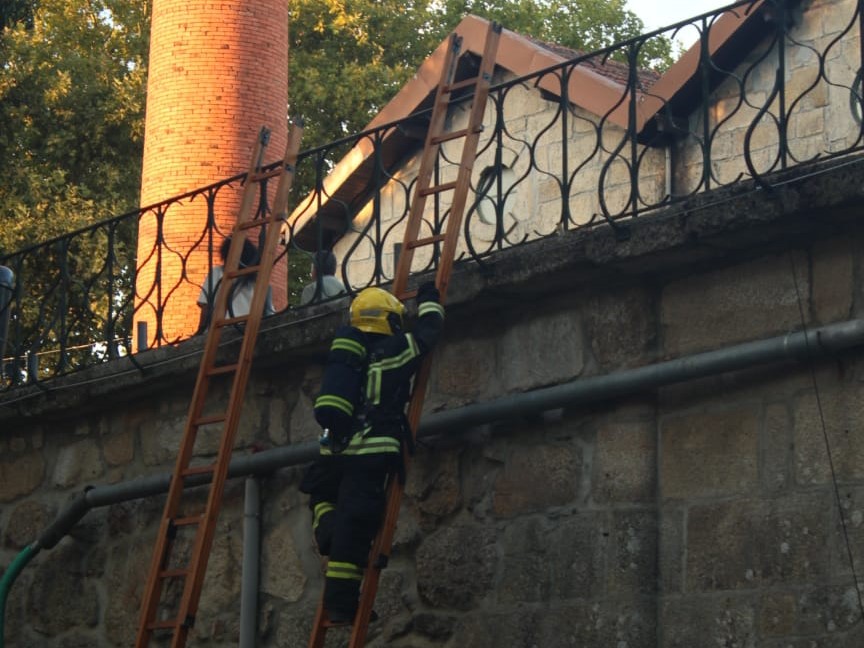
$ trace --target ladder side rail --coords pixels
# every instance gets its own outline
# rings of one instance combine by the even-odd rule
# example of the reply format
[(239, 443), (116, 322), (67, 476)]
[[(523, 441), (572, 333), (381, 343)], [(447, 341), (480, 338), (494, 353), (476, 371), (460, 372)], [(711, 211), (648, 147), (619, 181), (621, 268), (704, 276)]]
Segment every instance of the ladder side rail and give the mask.
[[(466, 204), (481, 131), (482, 120), (484, 115), (495, 64), (495, 58), (501, 34), (501, 25), (492, 23), (486, 40), (483, 57), (469, 117), (468, 133), (465, 140), (463, 149), (447, 226), (445, 240), (442, 247), (438, 270), (436, 274), (436, 284), (441, 296), (441, 304), (445, 302)], [(411, 427), (413, 436), (419, 419), (419, 411), (418, 418)]]
[[(175, 513), (183, 487), (180, 472), (188, 466), (192, 451), (185, 447), (195, 445), (185, 442), (195, 427), (194, 423), (200, 416), (206, 391), (207, 368), (213, 364), (218, 346), (220, 332), (212, 324), (206, 335), (203, 354), (187, 416), (183, 438), (183, 443), (177, 457), (153, 553), (143, 596), (136, 646), (141, 648), (149, 643), (151, 632), (147, 627), (155, 618), (161, 594), (161, 586), (159, 574), (166, 558), (166, 551), (168, 547), (168, 532), (171, 520)], [(254, 192), (248, 179), (252, 177), (263, 153), (264, 145), (263, 132), (256, 141), (241, 200), (241, 205), (251, 205), (254, 198)], [(228, 292), (224, 280), (218, 289), (215, 301), (216, 305), (211, 313), (211, 321), (219, 306), (226, 308)]]
[[(245, 236), (243, 224), (248, 222), (256, 194), (253, 188), (259, 180), (255, 173), (260, 164), (266, 142), (266, 132), (263, 128), (254, 150), (252, 166), (248, 172), (231, 246), (224, 265), (223, 280), (217, 293), (188, 418), (169, 493), (148, 580), (146, 605), (142, 606), (142, 619), (136, 646), (146, 646), (152, 636), (152, 627), (161, 597), (161, 569), (170, 555), (171, 543), (168, 537), (168, 531), (176, 516), (183, 489), (182, 473), (190, 463), (198, 426), (209, 384), (209, 370), (213, 367), (222, 328), (216, 324), (230, 319), (220, 315), (225, 311), (234, 277), (227, 274), (238, 270)], [(230, 453), (239, 419), (252, 354), (268, 290), (269, 280), (279, 234), (278, 228), (271, 226), (262, 253), (237, 367), (231, 394), (224, 418), (222, 441), (217, 456), (205, 511), (197, 525), (192, 556), (189, 563), (180, 605), (176, 617), (164, 625), (174, 630), (171, 646), (178, 648), (184, 647), (190, 624), (186, 623), (196, 611), (225, 481)], [(295, 125), (292, 129), (276, 195), (276, 206), (284, 217), (302, 130)]]
[[(454, 34), (451, 39), (443, 74), (438, 86), (415, 189), (392, 287), (393, 295), (404, 300), (414, 252), (419, 231), (430, 181), (439, 149), (450, 102), (461, 39)], [(455, 218), (452, 205), (443, 242), (444, 251), (436, 272), (436, 282), (444, 304), (467, 194), (483, 116), (502, 26), (496, 23), (490, 23), (479, 74), (476, 82), (473, 102), (460, 165), (459, 178), (452, 188), (457, 192), (453, 199), (459, 213)], [(364, 576), (358, 610), (353, 623), (349, 648), (359, 648), (364, 645), (381, 571), (391, 549), (404, 488), (397, 478), (390, 478), (387, 489), (387, 501), (384, 519), (372, 546)], [(432, 362), (431, 353), (423, 360), (414, 380), (414, 387), (408, 409), (408, 420), (412, 436), (416, 436)], [(322, 599), (319, 604), (308, 648), (323, 648), (327, 625)], [(406, 471), (410, 463), (410, 457), (406, 449), (402, 448)], [(429, 241), (441, 240), (440, 236), (432, 236)]]
[[(203, 529), (196, 537), (196, 546), (193, 552), (193, 572), (187, 580), (181, 610), (194, 613), (197, 609), (210, 552), (215, 533), (215, 529), (235, 438), (252, 363), (253, 354), (263, 314), (276, 247), (280, 238), (280, 229), (271, 225), (267, 230), (250, 309), (250, 317), (246, 324), (240, 350), (240, 358), (229, 400), (228, 414), (217, 454), (216, 467), (209, 493)], [(280, 178), (274, 212), (285, 213), (288, 191), (292, 183), (302, 129), (296, 125), (292, 129), (285, 158), (288, 162)]]
[[(463, 147), (458, 176), (435, 282), (444, 305), (459, 235), (480, 133), (479, 127), (484, 114), (502, 26), (492, 22), (488, 33), (469, 118), (468, 131)], [(381, 555), (389, 557), (405, 486), (397, 479), (392, 479), (388, 485), (386, 513), (381, 528), (370, 553), (369, 563), (364, 574), (363, 591), (348, 648), (359, 648), (364, 644), (381, 570), (379, 563)], [(411, 436), (415, 439), (421, 416), (433, 358), (430, 353), (424, 358), (416, 375), (407, 415)], [(410, 270), (410, 259), (406, 268), (402, 268), (400, 259), (400, 269), (404, 274), (398, 273), (393, 285), (402, 278), (400, 289), (404, 290)], [(403, 448), (403, 459), (406, 475), (411, 459), (407, 448)], [(406, 232), (403, 255), (409, 240)], [(415, 202), (421, 197), (418, 190), (415, 194)], [(431, 127), (428, 142), (433, 135)]]
[(440, 146), (432, 141), (443, 131), (448, 112), (450, 93), (448, 87), (456, 72), (462, 39), (453, 33), (444, 64), (444, 73), (437, 87), (430, 124), (428, 128), (414, 192), (414, 197), (411, 203), (408, 219), (403, 237), (403, 243), (394, 275), (393, 294), (398, 297), (404, 292), (415, 250), (407, 243), (417, 238), (427, 197), (423, 192), (429, 186)]

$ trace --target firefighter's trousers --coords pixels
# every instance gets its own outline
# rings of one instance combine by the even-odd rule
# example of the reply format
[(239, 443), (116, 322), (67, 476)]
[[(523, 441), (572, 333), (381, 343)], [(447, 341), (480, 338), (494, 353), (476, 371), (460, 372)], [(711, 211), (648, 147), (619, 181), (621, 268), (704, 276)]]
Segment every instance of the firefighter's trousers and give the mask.
[(371, 544), (381, 524), (385, 505), (385, 486), (388, 475), (393, 473), (395, 465), (401, 458), (391, 453), (352, 455), (345, 454), (320, 456), (305, 477), (300, 489), (310, 494), (310, 507), (313, 513), (313, 530), (320, 553), (329, 557), (325, 582), (324, 607), (330, 615), (353, 617), (358, 605), (359, 591)]

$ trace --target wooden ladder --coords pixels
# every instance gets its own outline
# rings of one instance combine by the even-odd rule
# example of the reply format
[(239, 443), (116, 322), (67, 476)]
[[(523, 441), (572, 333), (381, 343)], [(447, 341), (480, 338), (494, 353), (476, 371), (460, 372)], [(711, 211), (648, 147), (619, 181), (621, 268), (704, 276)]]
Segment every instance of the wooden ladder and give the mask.
[[(501, 24), (489, 23), (478, 76), (454, 83), (462, 40), (457, 34), (452, 35), (436, 94), (430, 123), (420, 164), (420, 168), (397, 266), (392, 290), (394, 295), (403, 301), (416, 295), (416, 291), (407, 288), (415, 248), (440, 243), (440, 255), (435, 281), (444, 304), (470, 186), (470, 180), (475, 159), (501, 32)], [(352, 626), (349, 648), (358, 648), (364, 645), (381, 571), (387, 565), (405, 486), (395, 477), (388, 483), (386, 512), (382, 526), (372, 546), (362, 585), (359, 607)], [(427, 196), (452, 190), (452, 202), (444, 233), (418, 239)], [(464, 141), (456, 181), (435, 185), (430, 184), (441, 143), (458, 139)], [(416, 437), (432, 360), (430, 353), (424, 359), (414, 381), (414, 386), (408, 408), (408, 418), (412, 435)], [(452, 92), (473, 87), (473, 99), (466, 128), (454, 131), (444, 131)], [(327, 629), (334, 626), (327, 618), (322, 599), (318, 607), (308, 648), (323, 648)], [(407, 470), (410, 457), (405, 450), (404, 459)]]
[[(254, 351), (282, 226), (286, 218), (288, 193), (292, 184), (303, 126), (299, 121), (291, 126), (283, 163), (275, 170), (261, 173), (260, 166), (270, 133), (263, 127), (256, 143), (243, 189), (240, 207), (221, 281), (217, 290), (198, 374), (181, 443), (152, 557), (150, 569), (143, 594), (136, 646), (146, 647), (155, 636), (161, 639), (170, 634), (172, 648), (184, 647), (190, 629), (194, 623), (215, 530)], [(255, 276), (250, 313), (236, 316), (227, 313), (232, 287), (236, 280), (249, 275)], [(262, 181), (278, 176), (272, 213), (262, 218), (254, 218), (254, 203)], [(228, 329), (241, 327), (244, 332), (235, 357), (217, 362), (217, 353), (223, 333)], [(220, 431), (219, 444), (214, 462), (194, 461), (196, 440), (201, 436)], [(243, 244), (248, 234), (257, 228), (263, 239), (257, 265), (240, 267)], [(225, 403), (211, 403), (206, 399), (212, 383), (216, 380), (231, 380), (230, 395)], [(204, 489), (197, 489), (193, 496), (190, 487), (202, 483), (209, 484), (203, 509), (200, 504)], [(179, 607), (175, 603), (179, 592)]]

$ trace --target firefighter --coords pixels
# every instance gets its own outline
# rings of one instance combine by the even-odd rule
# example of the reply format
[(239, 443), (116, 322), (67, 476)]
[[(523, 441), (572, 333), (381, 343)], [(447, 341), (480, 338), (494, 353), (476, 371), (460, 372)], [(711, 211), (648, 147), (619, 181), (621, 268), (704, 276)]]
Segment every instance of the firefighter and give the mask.
[(435, 285), (429, 281), (417, 290), (418, 318), (411, 333), (403, 331), (405, 306), (388, 291), (376, 287), (363, 289), (351, 303), (350, 324), (339, 329), (331, 345), (319, 395), (315, 403), (315, 417), (323, 429), (319, 457), (306, 473), (300, 487), (301, 491), (310, 495), (314, 535), (320, 554), (329, 556), (325, 578), (324, 607), (332, 623), (351, 623), (356, 613), (361, 582), (372, 541), (381, 523), (385, 505), (385, 488), (388, 477), (398, 475), (403, 479), (402, 443), (412, 443), (405, 411), (410, 395), (411, 381), (423, 357), (435, 345), (443, 326), (444, 314)]

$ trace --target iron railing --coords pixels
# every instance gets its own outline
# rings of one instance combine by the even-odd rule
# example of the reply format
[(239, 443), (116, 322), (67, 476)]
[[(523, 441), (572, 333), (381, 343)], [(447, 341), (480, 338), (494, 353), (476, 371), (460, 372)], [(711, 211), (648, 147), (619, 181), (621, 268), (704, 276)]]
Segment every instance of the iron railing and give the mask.
[[(574, 229), (605, 225), (625, 233), (626, 221), (709, 190), (749, 180), (768, 185), (771, 173), (862, 150), (863, 0), (826, 4), (811, 10), (792, 0), (739, 3), (597, 52), (573, 56), (562, 63), (525, 76), (497, 79), (492, 89), (466, 215), (459, 259), (480, 262), (497, 251)], [(151, 332), (150, 345), (174, 344), (194, 333), (170, 337), (158, 321), (182, 285), (198, 288), (202, 282), (186, 269), (191, 254), (204, 250), (212, 261), (224, 235), (215, 218), (222, 194), (244, 182), (240, 175), (0, 258), (15, 273), (2, 368), (2, 388), (40, 381), (136, 352), (132, 342), (136, 322), (145, 307), (156, 314), (156, 333)], [(308, 272), (308, 261), (318, 249), (335, 249), (340, 261), (340, 278), (350, 291), (391, 281), (416, 176), (416, 163), (429, 113), (418, 110), (408, 117), (300, 154), (295, 186), (309, 189), (292, 214), (299, 222), (286, 233), (287, 244), (277, 263), (287, 258), (307, 260), (289, 267), (295, 278)], [(647, 44), (658, 37), (678, 37), (689, 32), (696, 38), (688, 69), (681, 62), (661, 77), (640, 67)], [(202, 225), (197, 239), (181, 251), (166, 243), (161, 224), (180, 206), (196, 205)], [(136, 293), (136, 266), (159, 265), (170, 256), (184, 268), (169, 284), (158, 279)], [(428, 202), (424, 227), (428, 234), (441, 233), (448, 217), (448, 200), (438, 195)], [(137, 228), (145, 218), (159, 223), (153, 248), (136, 258)], [(347, 181), (336, 185), (327, 179), (349, 152), (366, 151)], [(586, 69), (612, 97), (599, 112), (583, 80)], [(446, 182), (456, 162), (446, 144), (438, 157), (435, 183)], [(414, 263), (417, 271), (435, 268), (437, 250)], [(276, 300), (299, 308), (296, 286)], [(266, 184), (260, 194), (258, 215), (269, 213)], [(451, 116), (455, 128), (461, 118), (458, 106)], [(726, 24), (732, 17), (738, 20), (731, 36)], [(560, 54), (562, 48), (535, 44)]]

